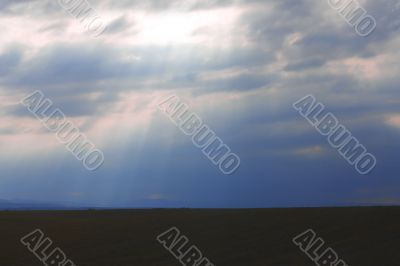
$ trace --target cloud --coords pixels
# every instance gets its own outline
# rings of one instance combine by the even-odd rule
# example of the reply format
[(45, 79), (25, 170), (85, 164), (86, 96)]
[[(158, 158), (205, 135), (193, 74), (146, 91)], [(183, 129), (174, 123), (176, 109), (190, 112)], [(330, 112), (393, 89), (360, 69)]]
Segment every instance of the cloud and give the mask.
[(69, 25), (66, 21), (59, 21), (61, 22), (57, 22), (50, 25), (47, 25), (43, 27), (38, 31), (43, 32), (54, 34), (61, 34), (64, 32), (65, 32)]
[(15, 47), (10, 47), (8, 48), (0, 54), (0, 77), (5, 76), (9, 74), (14, 71), (15, 71), (15, 69), (20, 63), (23, 57), (23, 51), (22, 47), (14, 46)]
[(300, 155), (317, 155), (322, 153), (323, 152), (323, 148), (322, 150), (321, 146), (313, 146), (315, 147), (310, 147), (298, 149), (294, 151), (295, 154)]
[(106, 32), (107, 34), (111, 34), (122, 33), (131, 28), (134, 25), (125, 17), (127, 16), (122, 16), (114, 20), (107, 26), (107, 30)]
[(310, 58), (312, 59), (307, 59), (303, 61), (294, 62), (287, 65), (284, 69), (286, 71), (303, 71), (311, 68), (315, 68), (323, 66), (325, 64), (324, 60), (323, 60), (316, 58)]

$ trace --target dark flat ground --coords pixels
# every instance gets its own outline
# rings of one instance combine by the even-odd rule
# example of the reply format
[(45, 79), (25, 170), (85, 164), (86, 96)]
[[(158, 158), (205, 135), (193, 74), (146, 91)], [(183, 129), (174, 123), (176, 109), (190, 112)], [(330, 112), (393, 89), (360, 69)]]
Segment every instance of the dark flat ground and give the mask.
[(292, 238), (310, 228), (315, 230), (339, 255), (350, 266), (400, 266), (400, 207), (380, 207), (378, 208), (338, 208), (292, 209), (226, 210), (148, 210), (29, 212), (0, 212), (0, 266), (38, 266), (43, 264), (20, 243), (20, 238), (38, 227), (75, 262), (77, 266), (158, 266), (182, 265), (156, 241), (156, 236), (174, 225), (216, 265), (223, 266), (291, 266), (316, 265), (292, 243)]

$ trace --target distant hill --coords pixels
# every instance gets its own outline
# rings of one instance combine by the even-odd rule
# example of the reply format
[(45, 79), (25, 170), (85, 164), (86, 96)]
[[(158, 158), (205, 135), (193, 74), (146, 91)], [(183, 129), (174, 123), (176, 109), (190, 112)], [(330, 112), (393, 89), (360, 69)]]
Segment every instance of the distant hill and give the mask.
[(129, 202), (115, 206), (96, 206), (84, 205), (76, 203), (63, 202), (55, 203), (43, 202), (27, 200), (8, 200), (0, 199), (0, 210), (74, 210), (97, 209), (128, 209), (133, 208), (140, 209), (163, 208), (182, 208), (186, 206), (183, 202), (166, 200), (160, 199), (149, 199), (137, 200)]
[(15, 200), (15, 201), (0, 199), (0, 210), (59, 210), (74, 209), (78, 209), (77, 207), (64, 205), (62, 204), (57, 204), (41, 202), (33, 202), (21, 200)]

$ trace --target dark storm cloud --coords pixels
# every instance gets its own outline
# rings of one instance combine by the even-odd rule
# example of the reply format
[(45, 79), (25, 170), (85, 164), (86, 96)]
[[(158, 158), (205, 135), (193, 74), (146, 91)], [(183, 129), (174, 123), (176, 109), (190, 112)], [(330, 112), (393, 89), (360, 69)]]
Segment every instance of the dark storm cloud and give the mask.
[(383, 1), (367, 1), (365, 4), (365, 9), (367, 9), (369, 13), (371, 13), (377, 21), (377, 30), (369, 38), (377, 42), (383, 42), (394, 37), (399, 33), (400, 27), (400, 20), (399, 16), (400, 8), (400, 3), (395, 0), (387, 0)]
[[(345, 21), (339, 22), (344, 24), (339, 26), (327, 21), (323, 16), (326, 10), (321, 10), (321, 4), (317, 4), (313, 1), (281, 1), (274, 3), (272, 11), (267, 8), (250, 9), (242, 18), (242, 24), (248, 28), (247, 34), (249, 39), (254, 41), (262, 50), (267, 47), (276, 51), (281, 51), (291, 62), (285, 69), (291, 71), (301, 71), (303, 66), (305, 70), (311, 66), (319, 67), (330, 61), (350, 57), (368, 58), (377, 55), (381, 52), (378, 45), (397, 36), (393, 33), (398, 32), (400, 25), (400, 20), (396, 15), (400, 7), (396, 1), (389, 0), (381, 2), (373, 1), (368, 1), (364, 7), (377, 19), (378, 25), (376, 32), (367, 38), (359, 38), (354, 31)], [(301, 37), (290, 47), (284, 47), (284, 43), (290, 35), (296, 33), (300, 33)], [(326, 9), (333, 13), (337, 12), (329, 7), (328, 3), (326, 3)]]
[(242, 16), (241, 23), (248, 28), (247, 35), (248, 38), (259, 44), (260, 47), (276, 49), (281, 48), (285, 38), (290, 34), (299, 31), (303, 31), (309, 29), (309, 25), (314, 22), (313, 6), (311, 2), (307, 1), (275, 1), (277, 2), (267, 3), (270, 5), (261, 6), (251, 9)]
[[(50, 96), (53, 104), (53, 109), (58, 108), (63, 111), (64, 114), (69, 117), (74, 117), (87, 116), (91, 117), (96, 118), (100, 117), (110, 111), (112, 105), (115, 101), (119, 100), (118, 94), (114, 93), (106, 92), (101, 93), (98, 97), (94, 98), (90, 96), (92, 95), (82, 93), (80, 94), (71, 95), (63, 94), (56, 95), (54, 92), (55, 90), (50, 88), (42, 91), (51, 92), (46, 95)], [(6, 115), (14, 117), (32, 117), (32, 114), (28, 111), (26, 107), (21, 105), (14, 105), (5, 109)], [(82, 92), (85, 90), (80, 90)]]
[[(351, 56), (370, 57), (376, 55), (379, 51), (371, 47), (375, 42), (384, 41), (376, 35), (370, 38), (359, 38), (351, 27), (344, 20), (342, 26), (335, 25), (331, 22), (329, 22), (322, 16), (327, 10), (321, 10), (320, 2), (318, 6), (312, 1), (281, 1), (273, 5), (273, 10), (264, 9), (250, 10), (247, 14), (243, 16), (242, 21), (248, 28), (247, 34), (249, 39), (259, 44), (260, 47), (269, 47), (277, 51), (282, 51), (285, 56), (292, 62), (287, 68), (288, 71), (297, 70), (302, 71), (302, 66), (306, 69), (311, 66), (321, 66), (330, 61)], [(296, 33), (302, 34), (291, 46), (284, 46), (285, 42), (290, 35)], [(385, 10), (391, 8), (388, 4), (383, 4), (378, 7), (385, 6)], [(331, 10), (326, 2), (326, 9), (334, 13), (336, 10)], [(373, 8), (370, 12), (375, 13)]]
[(202, 0), (204, 1), (196, 0), (191, 0), (187, 1), (183, 0), (155, 0), (151, 1), (129, 0), (112, 1), (110, 0), (102, 0), (101, 3), (106, 6), (125, 9), (126, 8), (134, 8), (150, 10), (157, 11), (164, 11), (169, 9), (192, 10), (203, 10), (217, 8), (225, 7), (240, 4), (244, 4), (259, 3), (263, 0)]
[(242, 92), (264, 88), (271, 84), (277, 80), (277, 76), (270, 76), (263, 74), (242, 74), (229, 78), (220, 78), (214, 81), (199, 82), (198, 89), (195, 94), (204, 94), (212, 92), (219, 92), (223, 91), (227, 92), (231, 92), (235, 91)]
[[(23, 50), (9, 50), (3, 53), (1, 63), (5, 64), (0, 82), (5, 88), (11, 91), (19, 90), (28, 93), (35, 89), (40, 89), (70, 116), (93, 115), (101, 115), (100, 109), (107, 110), (106, 106), (110, 105), (119, 100), (119, 93), (126, 91), (147, 89), (145, 82), (152, 81), (160, 89), (174, 89), (187, 86), (193, 89), (197, 95), (222, 91), (245, 91), (258, 89), (266, 86), (277, 78), (273, 76), (261, 74), (242, 74), (227, 78), (217, 78), (212, 81), (198, 79), (193, 73), (225, 70), (261, 66), (273, 60), (268, 52), (263, 54), (256, 50), (239, 48), (226, 51), (216, 51), (203, 49), (198, 53), (192, 53), (201, 49), (196, 46), (188, 46), (168, 47), (156, 46), (131, 48), (127, 47), (111, 47), (104, 45), (81, 44), (77, 45), (55, 44), (40, 51), (33, 57), (23, 59)], [(12, 107), (7, 113), (17, 116), (27, 115), (20, 107)], [(115, 95), (112, 97), (106, 97), (101, 101), (91, 99), (89, 93), (100, 93), (104, 95)], [(183, 55), (177, 57), (171, 54)]]
[[(116, 1), (108, 0), (100, 0), (96, 1), (89, 1), (94, 8), (99, 8), (110, 9), (118, 11), (124, 11), (128, 9), (137, 10), (145, 10), (153, 12), (163, 12), (171, 9), (184, 11), (207, 10), (232, 6), (237, 5), (246, 5), (254, 3), (263, 3), (262, 0), (196, 0), (154, 0), (150, 1), (128, 0), (120, 0)], [(59, 14), (62, 10), (57, 0), (2, 0), (0, 3), (0, 12), (7, 15), (18, 16), (28, 14), (33, 15), (38, 18), (41, 16), (46, 15), (52, 17)]]
[(24, 4), (28, 4), (33, 2), (36, 0), (4, 0), (0, 2), (0, 11), (7, 11), (12, 6)]
[(47, 17), (52, 18), (59, 16), (63, 11), (59, 5), (57, 0), (2, 0), (0, 3), (0, 14), (8, 17), (15, 16), (23, 16), (28, 15), (32, 18), (38, 19), (42, 19)]
[(125, 31), (129, 29), (133, 26), (131, 22), (124, 16), (122, 16), (118, 18), (109, 23), (109, 24), (107, 27), (106, 35), (107, 34), (111, 34), (120, 33)]
[(12, 84), (20, 86), (29, 86), (48, 85), (87, 82), (93, 82), (97, 80), (106, 79), (110, 77), (117, 77), (128, 73), (126, 69), (127, 65), (120, 61), (116, 60), (116, 51), (107, 47), (97, 47), (74, 45), (70, 46), (65, 44), (61, 44), (43, 49), (34, 57), (28, 60), (6, 80), (6, 84)]
[(325, 62), (322, 60), (318, 58), (311, 58), (303, 61), (293, 62), (287, 65), (284, 69), (286, 71), (300, 71), (305, 70), (310, 68), (314, 68), (323, 66)]
[(68, 26), (69, 25), (67, 21), (61, 21), (48, 25), (45, 26), (40, 29), (39, 28), (39, 32), (46, 32), (54, 34), (61, 34), (66, 31), (66, 30)]
[[(92, 85), (102, 81), (115, 80), (115, 89), (119, 90), (119, 79), (157, 79), (161, 77), (168, 77), (170, 72), (182, 74), (203, 71), (214, 71), (240, 67), (252, 67), (264, 64), (271, 60), (270, 55), (260, 53), (250, 49), (237, 49), (229, 51), (220, 51), (214, 55), (215, 51), (203, 49), (201, 53), (191, 53), (197, 51), (198, 47), (183, 46), (170, 48), (161, 46), (130, 48), (125, 47), (113, 48), (108, 46), (78, 45), (71, 45), (59, 44), (43, 49), (34, 57), (24, 62), (2, 79), (3, 85), (20, 87), (45, 86), (77, 86), (82, 88), (82, 84)], [(248, 85), (251, 87), (259, 83), (260, 77), (247, 76), (246, 80), (254, 83)], [(14, 65), (18, 63), (13, 52), (2, 55), (9, 60), (13, 60)], [(171, 54), (177, 54), (179, 57), (171, 57)], [(237, 81), (243, 81), (242, 77)]]

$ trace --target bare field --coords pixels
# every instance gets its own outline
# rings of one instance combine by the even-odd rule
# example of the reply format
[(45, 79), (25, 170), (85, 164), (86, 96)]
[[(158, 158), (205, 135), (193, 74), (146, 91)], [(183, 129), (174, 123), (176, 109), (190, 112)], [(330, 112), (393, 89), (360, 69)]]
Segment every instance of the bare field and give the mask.
[(77, 266), (157, 266), (182, 265), (156, 240), (156, 236), (173, 226), (180, 229), (181, 233), (187, 236), (192, 244), (196, 245), (215, 265), (237, 266), (310, 266), (315, 264), (292, 242), (292, 238), (310, 228), (325, 240), (327, 246), (332, 247), (349, 266), (400, 266), (400, 207), (380, 207), (372, 208), (359, 208), (274, 209), (222, 210), (193, 210), (189, 209), (151, 210), (64, 211), (0, 212), (0, 231), (1, 241), (0, 266), (34, 266), (44, 265), (24, 246), (20, 243), (20, 238), (37, 228), (42, 230), (53, 241), (54, 245), (60, 247)]

